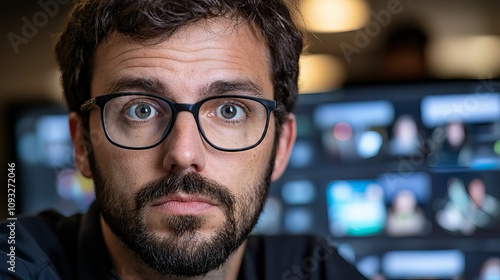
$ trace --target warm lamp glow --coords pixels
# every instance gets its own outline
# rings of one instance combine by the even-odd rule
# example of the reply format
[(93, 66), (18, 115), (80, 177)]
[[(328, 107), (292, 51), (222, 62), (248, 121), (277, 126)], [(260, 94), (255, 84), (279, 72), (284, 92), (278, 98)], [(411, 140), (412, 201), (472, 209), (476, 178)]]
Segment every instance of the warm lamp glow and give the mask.
[(300, 6), (301, 13), (304, 17), (305, 24), (307, 29), (313, 32), (341, 32), (359, 29), (369, 20), (369, 8), (365, 0), (302, 0)]
[(453, 37), (448, 37), (438, 38), (429, 46), (429, 62), (432, 72), (437, 76), (445, 78), (480, 78), (486, 76), (494, 76), (500, 74), (500, 58), (497, 53), (500, 49), (500, 37), (496, 36), (461, 36)]
[(346, 76), (345, 66), (340, 59), (331, 55), (321, 55), (302, 55), (300, 62), (300, 66), (299, 89), (301, 93), (313, 93), (329, 91), (339, 87), (344, 83)]

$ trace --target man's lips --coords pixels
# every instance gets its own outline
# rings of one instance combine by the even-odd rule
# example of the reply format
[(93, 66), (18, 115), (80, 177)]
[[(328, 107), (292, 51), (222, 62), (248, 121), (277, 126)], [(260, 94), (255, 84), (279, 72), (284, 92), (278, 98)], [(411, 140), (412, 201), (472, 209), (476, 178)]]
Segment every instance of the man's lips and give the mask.
[(217, 207), (219, 205), (212, 200), (202, 196), (194, 195), (177, 194), (164, 197), (155, 201), (152, 206), (156, 208), (156, 207), (169, 214), (176, 215), (189, 215), (200, 214), (208, 210), (213, 207)]

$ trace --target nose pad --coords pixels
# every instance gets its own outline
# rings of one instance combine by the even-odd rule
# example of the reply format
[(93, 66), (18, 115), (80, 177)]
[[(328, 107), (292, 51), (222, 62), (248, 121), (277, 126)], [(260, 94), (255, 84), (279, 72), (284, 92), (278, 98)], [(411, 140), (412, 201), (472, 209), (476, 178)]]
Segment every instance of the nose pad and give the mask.
[(162, 144), (165, 148), (165, 154), (163, 162), (164, 169), (170, 172), (177, 170), (178, 171), (182, 171), (189, 170), (199, 172), (205, 168), (205, 143), (200, 133), (194, 117), (190, 112), (179, 112), (175, 121), (172, 126), (168, 135)]

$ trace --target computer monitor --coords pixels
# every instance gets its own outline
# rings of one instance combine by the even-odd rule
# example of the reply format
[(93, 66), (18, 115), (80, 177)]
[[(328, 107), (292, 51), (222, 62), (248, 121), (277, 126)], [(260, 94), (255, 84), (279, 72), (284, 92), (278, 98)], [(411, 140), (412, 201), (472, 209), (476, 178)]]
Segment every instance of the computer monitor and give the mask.
[(331, 92), (300, 96), (296, 110), (298, 135), (288, 168), (283, 177), (273, 184), (269, 201), (255, 233), (320, 234), (339, 247), (344, 256), (353, 262), (370, 278), (383, 277), (387, 279), (453, 279), (466, 276), (479, 277), (479, 262), (495, 263), (494, 256), (500, 256), (500, 112), (500, 82), (492, 80), (457, 80), (390, 84), (353, 85)]
[(16, 205), (18, 214), (32, 214), (50, 208), (58, 211), (66, 215), (70, 215), (87, 210), (94, 197), (93, 185), (91, 180), (84, 177), (76, 170), (73, 155), (73, 150), (68, 123), (68, 112), (62, 104), (56, 103), (22, 103), (10, 104), (7, 109), (8, 120), (12, 146), (9, 150), (10, 156), (16, 165), (16, 187), (17, 197)]

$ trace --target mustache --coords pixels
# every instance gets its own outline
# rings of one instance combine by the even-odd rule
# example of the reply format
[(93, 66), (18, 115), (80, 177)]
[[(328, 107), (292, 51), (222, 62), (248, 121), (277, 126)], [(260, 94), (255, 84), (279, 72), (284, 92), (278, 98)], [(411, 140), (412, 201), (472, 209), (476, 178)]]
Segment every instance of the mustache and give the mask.
[(193, 195), (198, 195), (206, 197), (218, 203), (227, 213), (231, 213), (234, 209), (235, 199), (234, 195), (231, 193), (227, 187), (214, 181), (208, 179), (194, 172), (184, 173), (176, 172), (154, 181), (147, 183), (135, 196), (135, 200), (136, 210), (142, 211), (149, 203), (162, 197), (178, 193), (183, 193)]

